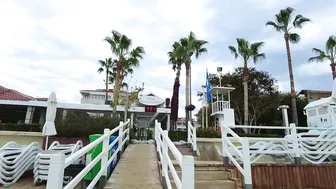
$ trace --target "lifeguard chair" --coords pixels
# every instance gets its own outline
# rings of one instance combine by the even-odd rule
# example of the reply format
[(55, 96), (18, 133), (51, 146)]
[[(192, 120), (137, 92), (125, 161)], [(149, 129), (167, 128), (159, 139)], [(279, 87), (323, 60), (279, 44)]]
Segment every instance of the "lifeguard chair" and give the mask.
[(216, 124), (216, 129), (220, 124), (231, 125), (235, 125), (234, 115), (234, 111), (230, 106), (230, 92), (234, 90), (236, 88), (230, 87), (224, 87), (216, 86), (210, 88), (211, 102), (212, 112), (211, 116), (213, 116), (218, 120)]
[(334, 80), (333, 85), (332, 95), (329, 97), (320, 99), (320, 100), (315, 101), (311, 102), (304, 107), (305, 113), (307, 117), (307, 123), (308, 127), (312, 130), (315, 128), (325, 128), (336, 127), (336, 80)]

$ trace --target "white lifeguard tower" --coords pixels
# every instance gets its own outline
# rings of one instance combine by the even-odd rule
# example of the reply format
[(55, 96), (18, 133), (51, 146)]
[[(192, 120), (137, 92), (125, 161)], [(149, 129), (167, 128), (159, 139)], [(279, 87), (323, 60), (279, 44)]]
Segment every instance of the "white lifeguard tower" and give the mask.
[(230, 92), (234, 90), (236, 88), (230, 87), (226, 87), (216, 86), (210, 88), (211, 102), (212, 112), (211, 116), (213, 116), (218, 119), (218, 122), (216, 126), (217, 128), (218, 124), (218, 123), (228, 125), (235, 125), (234, 114), (234, 110), (230, 108)]
[(311, 102), (304, 107), (305, 113), (307, 117), (307, 123), (308, 127), (312, 129), (317, 128), (325, 128), (336, 127), (336, 80), (334, 80), (333, 85), (332, 95), (329, 97), (320, 99), (320, 100), (315, 101)]

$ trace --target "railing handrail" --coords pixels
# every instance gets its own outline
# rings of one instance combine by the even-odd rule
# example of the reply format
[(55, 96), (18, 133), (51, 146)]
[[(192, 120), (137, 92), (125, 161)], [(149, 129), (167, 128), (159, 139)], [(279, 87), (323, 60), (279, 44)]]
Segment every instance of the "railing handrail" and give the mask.
[[(163, 131), (161, 127), (161, 123), (155, 120), (155, 140), (157, 149), (158, 157), (161, 162), (162, 169), (161, 173), (167, 188), (172, 188), (168, 174), (168, 170), (170, 170), (171, 174), (176, 185), (177, 189), (194, 189), (194, 158), (191, 156), (183, 156), (181, 152), (177, 148), (168, 136), (168, 130)], [(171, 151), (178, 164), (181, 168), (182, 172), (182, 178), (180, 179), (169, 155), (169, 151)]]
[[(104, 129), (104, 134), (100, 137), (91, 143), (79, 150), (73, 154), (66, 158), (64, 154), (55, 154), (51, 156), (50, 167), (48, 172), (48, 176), (47, 189), (59, 189), (63, 188), (63, 177), (65, 168), (67, 167), (79, 158), (83, 156), (98, 145), (98, 144), (103, 143), (102, 152), (93, 160), (65, 186), (64, 185), (64, 189), (71, 189), (75, 187), (94, 166), (101, 160), (101, 169), (93, 179), (87, 188), (92, 189), (97, 183), (101, 176), (107, 176), (107, 168), (110, 164), (116, 157), (118, 152), (122, 152), (124, 144), (129, 140), (129, 128), (124, 130), (124, 127), (129, 125), (130, 121), (129, 119), (124, 123), (121, 121), (117, 127), (111, 130), (109, 129)], [(111, 149), (118, 141), (118, 147), (116, 151), (108, 159), (108, 153)], [(109, 145), (110, 137), (119, 130), (119, 133), (115, 140)], [(124, 140), (122, 139), (126, 136)]]
[[(313, 163), (321, 163), (326, 159), (328, 155), (336, 155), (335, 147), (336, 149), (336, 128), (321, 128), (301, 127), (297, 127), (292, 123), (287, 126), (261, 126), (225, 125), (222, 121), (221, 125), (223, 154), (224, 162), (228, 163), (230, 159), (231, 161), (243, 175), (245, 184), (252, 186), (251, 167), (251, 163), (256, 162), (264, 154), (274, 154), (272, 155), (281, 154), (290, 156), (296, 164), (300, 164), (302, 157)], [(252, 128), (263, 129), (286, 130), (291, 131), (283, 138), (241, 137), (232, 130), (235, 128)], [(318, 132), (312, 132), (298, 133), (297, 130), (313, 130)], [(241, 148), (235, 145), (230, 141), (237, 141), (241, 144)], [(255, 146), (251, 148), (249, 145), (250, 142), (257, 142)], [(239, 160), (243, 162), (243, 166), (237, 161)], [(227, 137), (229, 133), (232, 137)]]
[(196, 155), (197, 153), (197, 130), (195, 125), (194, 127), (191, 123), (191, 121), (188, 121), (188, 128), (187, 135), (188, 135), (187, 139), (187, 143), (190, 143), (193, 151), (193, 155)]

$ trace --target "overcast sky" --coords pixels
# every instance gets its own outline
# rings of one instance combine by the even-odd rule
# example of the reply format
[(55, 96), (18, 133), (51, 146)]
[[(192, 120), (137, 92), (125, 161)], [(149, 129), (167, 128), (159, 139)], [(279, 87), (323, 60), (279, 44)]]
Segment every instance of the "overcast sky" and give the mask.
[[(51, 91), (55, 91), (59, 101), (79, 103), (81, 96), (78, 90), (104, 88), (103, 77), (96, 72), (99, 67), (97, 60), (112, 56), (107, 43), (103, 41), (104, 37), (110, 34), (112, 29), (125, 34), (132, 39), (134, 46), (141, 45), (146, 49), (146, 55), (139, 68), (135, 70), (132, 83), (145, 83), (145, 91), (154, 93), (163, 98), (171, 98), (173, 83), (175, 75), (168, 63), (167, 53), (171, 48), (173, 42), (193, 31), (199, 39), (209, 40), (208, 53), (192, 63), (192, 88), (193, 102), (197, 101), (196, 93), (201, 89), (201, 85), (205, 83), (205, 69), (208, 68), (210, 72), (215, 72), (217, 66), (222, 66), (224, 72), (230, 71), (235, 67), (243, 65), (239, 60), (235, 60), (228, 50), (229, 45), (236, 45), (235, 37), (242, 37), (252, 42), (263, 40), (266, 44), (263, 50), (267, 56), (266, 60), (256, 65), (257, 69), (267, 71), (279, 81), (279, 86), (282, 91), (289, 91), (288, 69), (283, 36), (264, 24), (269, 20), (274, 20), (274, 15), (281, 9), (290, 6), (296, 9), (296, 13), (300, 13), (312, 19), (312, 23), (308, 24), (301, 30), (296, 31), (301, 35), (302, 43), (291, 46), (296, 90), (306, 89), (325, 90), (331, 90), (332, 78), (328, 63), (313, 64), (306, 61), (312, 54), (311, 47), (324, 48), (324, 43), (331, 34), (336, 34), (336, 0), (330, 0), (212, 0), (100, 0), (96, 1), (76, 0), (0, 0), (0, 21), (1, 25), (0, 40), (0, 85), (11, 88), (35, 97), (47, 97)], [(185, 90), (185, 69), (183, 68), (181, 77), (180, 106), (179, 116), (184, 116)], [(196, 103), (198, 109), (201, 104)]]

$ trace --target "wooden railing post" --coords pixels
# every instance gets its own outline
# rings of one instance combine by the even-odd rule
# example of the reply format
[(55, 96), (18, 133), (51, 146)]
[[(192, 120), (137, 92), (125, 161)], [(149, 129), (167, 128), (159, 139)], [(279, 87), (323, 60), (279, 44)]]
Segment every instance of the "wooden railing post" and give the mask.
[[(163, 137), (162, 135), (163, 141), (162, 139), (163, 144), (162, 151), (162, 161), (161, 159), (162, 167), (162, 182), (163, 186), (166, 186), (166, 182), (170, 182), (169, 178), (168, 177), (168, 161), (166, 155), (166, 153), (168, 157), (169, 156), (168, 151), (168, 145), (166, 139), (165, 141), (165, 137), (168, 137), (168, 131), (166, 130), (163, 131)], [(167, 181), (165, 180), (168, 179)]]
[(191, 140), (191, 131), (190, 124), (191, 126), (190, 121), (188, 121), (188, 124), (187, 129), (188, 127), (187, 136), (187, 143), (191, 143), (192, 145)]
[(123, 140), (123, 128), (122, 124), (123, 126), (123, 121), (120, 121), (119, 126), (120, 126), (118, 134), (119, 138), (118, 143), (119, 152), (116, 153), (118, 153), (117, 158), (118, 156), (118, 161), (119, 161), (121, 156), (123, 152), (123, 148), (122, 144)]
[[(102, 153), (103, 153), (101, 161), (101, 168), (105, 167), (105, 164), (106, 166), (108, 160), (109, 146), (110, 133), (110, 129), (106, 128), (105, 130), (104, 128), (104, 133), (103, 137), (105, 137), (103, 141), (102, 148)], [(99, 180), (99, 188), (104, 188), (106, 186), (107, 180), (107, 169), (103, 169), (103, 171), (102, 175)]]
[(62, 153), (58, 153), (56, 154), (52, 154), (50, 160), (50, 164), (48, 174), (48, 178), (47, 182), (46, 189), (62, 189), (63, 187), (63, 181), (65, 165), (65, 155)]
[(292, 123), (290, 124), (291, 134), (292, 143), (294, 154), (294, 162), (296, 165), (300, 165), (301, 163), (300, 150), (298, 142), (297, 132), (296, 127), (294, 123)]
[(181, 168), (182, 172), (182, 181), (181, 179), (182, 185), (182, 189), (194, 189), (195, 187), (195, 182), (194, 161), (194, 157), (192, 156), (183, 156), (182, 159), (182, 164)]
[(192, 139), (193, 145), (192, 144), (193, 147), (193, 156), (197, 156), (197, 145), (196, 138), (197, 140), (196, 131), (196, 124), (193, 128), (193, 133), (192, 131), (193, 135)]
[(248, 138), (242, 138), (242, 142), (243, 156), (243, 160), (244, 178), (244, 189), (251, 189), (253, 188), (252, 183), (251, 163), (250, 157), (249, 142)]
[(229, 165), (230, 163), (229, 157), (227, 156), (229, 152), (228, 151), (228, 145), (226, 141), (227, 137), (227, 127), (226, 125), (222, 125), (222, 123), (224, 123), (223, 121), (220, 125), (221, 129), (220, 127), (221, 131), (222, 147), (223, 163), (225, 165)]

